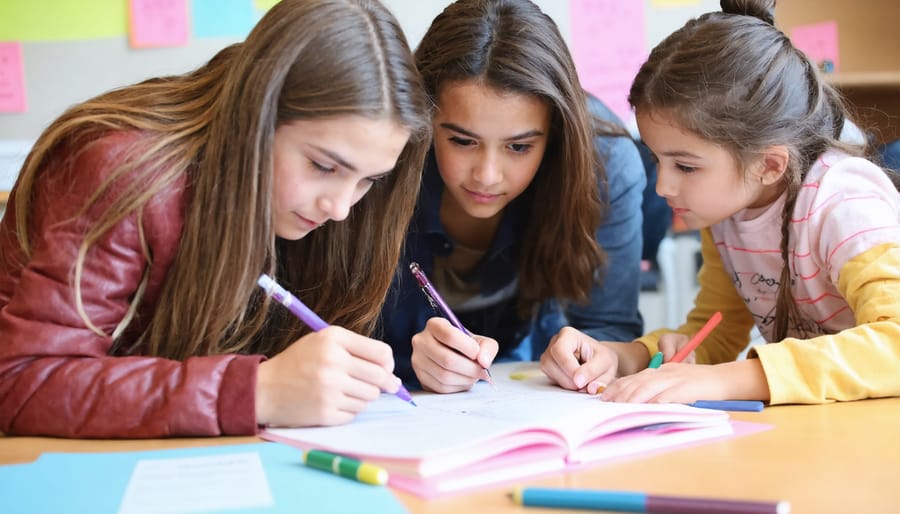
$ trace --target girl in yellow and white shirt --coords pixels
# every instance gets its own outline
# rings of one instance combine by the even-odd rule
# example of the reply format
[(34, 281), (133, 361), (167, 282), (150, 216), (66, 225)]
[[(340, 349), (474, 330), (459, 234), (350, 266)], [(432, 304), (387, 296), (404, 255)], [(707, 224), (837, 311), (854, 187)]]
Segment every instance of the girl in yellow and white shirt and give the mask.
[[(541, 357), (544, 372), (563, 387), (595, 393), (608, 384), (601, 397), (610, 401), (690, 403), (697, 400), (748, 399), (782, 403), (814, 403), (900, 395), (900, 198), (895, 177), (836, 140), (847, 117), (839, 96), (822, 78), (816, 68), (772, 23), (773, 1), (723, 1), (723, 13), (710, 13), (691, 21), (656, 47), (634, 80), (629, 99), (634, 106), (641, 137), (659, 161), (657, 191), (690, 228), (702, 230), (703, 265), (699, 276), (700, 290), (686, 323), (675, 331), (659, 330), (627, 344), (558, 338)], [(717, 310), (723, 313), (723, 321), (686, 361), (646, 370), (650, 356), (660, 350), (668, 361)], [(747, 345), (754, 324), (769, 344), (751, 348), (748, 360), (734, 360)]]

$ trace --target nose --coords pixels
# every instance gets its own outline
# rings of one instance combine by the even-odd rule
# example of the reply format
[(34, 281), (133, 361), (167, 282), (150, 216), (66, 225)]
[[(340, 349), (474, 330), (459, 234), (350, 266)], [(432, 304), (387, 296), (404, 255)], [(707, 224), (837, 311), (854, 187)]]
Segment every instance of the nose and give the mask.
[(349, 185), (345, 185), (332, 191), (325, 192), (318, 198), (318, 208), (325, 213), (328, 218), (335, 221), (343, 221), (349, 214), (349, 210), (355, 202), (355, 187)]
[(474, 181), (481, 185), (488, 186), (495, 184), (501, 181), (502, 177), (502, 173), (498, 157), (494, 151), (486, 151), (480, 155), (480, 158), (473, 164), (472, 177)]
[(658, 196), (665, 198), (671, 198), (677, 196), (677, 179), (676, 174), (665, 170), (662, 166), (657, 165), (657, 177), (655, 190)]

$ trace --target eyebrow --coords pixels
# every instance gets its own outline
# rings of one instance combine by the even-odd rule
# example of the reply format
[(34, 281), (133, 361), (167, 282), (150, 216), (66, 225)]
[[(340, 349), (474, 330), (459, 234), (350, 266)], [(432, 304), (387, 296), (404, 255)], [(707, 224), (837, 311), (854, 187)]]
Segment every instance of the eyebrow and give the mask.
[(685, 151), (671, 151), (667, 152), (662, 152), (658, 155), (669, 157), (687, 157), (697, 159), (701, 159), (702, 157), (698, 155)]
[[(453, 123), (446, 122), (439, 125), (442, 127), (460, 133), (475, 139), (481, 139), (481, 136), (475, 133), (465, 129)], [(545, 135), (543, 131), (533, 129), (504, 139), (506, 141), (510, 141)]]

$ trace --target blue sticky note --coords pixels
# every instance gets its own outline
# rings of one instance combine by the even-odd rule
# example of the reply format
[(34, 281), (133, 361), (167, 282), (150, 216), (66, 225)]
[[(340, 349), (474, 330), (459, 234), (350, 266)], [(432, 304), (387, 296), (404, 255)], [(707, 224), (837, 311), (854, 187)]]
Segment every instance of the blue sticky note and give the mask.
[[(225, 508), (206, 512), (281, 514), (304, 512), (355, 512), (406, 513), (406, 509), (386, 487), (368, 485), (310, 468), (303, 464), (301, 450), (277, 443), (256, 443), (250, 444), (136, 452), (104, 453), (47, 453), (31, 464), (0, 466), (0, 496), (4, 501), (3, 514), (47, 512), (62, 514), (91, 512), (115, 514), (119, 512), (137, 462), (160, 459), (180, 459), (204, 456), (244, 455), (250, 452), (258, 453), (273, 502), (270, 506), (249, 508)], [(180, 510), (185, 513), (196, 511)]]
[(194, 37), (238, 37), (243, 38), (247, 36), (255, 24), (258, 18), (253, 0), (191, 0), (192, 11), (191, 14)]

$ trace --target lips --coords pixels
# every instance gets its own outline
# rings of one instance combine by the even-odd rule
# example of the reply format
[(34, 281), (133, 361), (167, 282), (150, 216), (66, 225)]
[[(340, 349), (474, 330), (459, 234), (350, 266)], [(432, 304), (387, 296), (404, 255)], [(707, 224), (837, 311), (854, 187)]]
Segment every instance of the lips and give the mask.
[(675, 207), (670, 204), (668, 204), (674, 214), (679, 215), (686, 213), (690, 211), (690, 209), (685, 208), (681, 208)]
[(467, 194), (475, 201), (479, 203), (488, 203), (494, 201), (502, 195), (498, 194), (483, 192), (476, 191), (464, 188)]
[(317, 222), (313, 220), (307, 218), (298, 214), (297, 213), (297, 217), (300, 221), (303, 226), (306, 230), (313, 230), (321, 225), (325, 222)]

